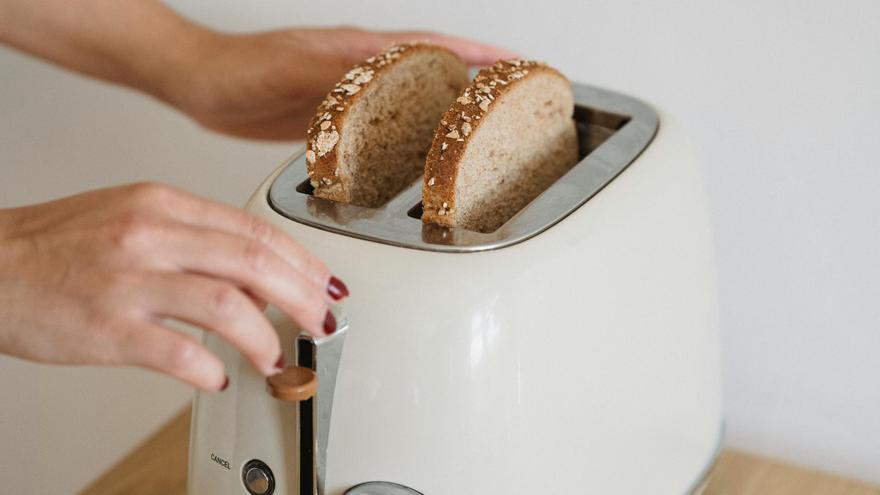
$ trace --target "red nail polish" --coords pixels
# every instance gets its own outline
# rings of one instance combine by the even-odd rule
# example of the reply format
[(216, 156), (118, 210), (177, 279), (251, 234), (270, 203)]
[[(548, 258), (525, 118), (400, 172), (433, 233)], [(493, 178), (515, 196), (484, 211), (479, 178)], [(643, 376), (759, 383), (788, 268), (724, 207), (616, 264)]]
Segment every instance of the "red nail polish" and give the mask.
[(335, 318), (332, 313), (328, 310), (326, 314), (323, 326), (324, 333), (327, 335), (332, 335), (336, 331), (337, 327), (337, 323)]
[(328, 284), (327, 289), (328, 294), (335, 300), (337, 301), (349, 296), (349, 292), (345, 284), (341, 280), (334, 276), (332, 276)]
[(229, 379), (230, 378), (226, 377), (224, 383), (220, 389), (220, 391), (224, 391), (228, 388), (229, 384)]
[(275, 368), (279, 370), (283, 370), (285, 366), (285, 359), (283, 355), (284, 354), (282, 354), (277, 361), (275, 365)]

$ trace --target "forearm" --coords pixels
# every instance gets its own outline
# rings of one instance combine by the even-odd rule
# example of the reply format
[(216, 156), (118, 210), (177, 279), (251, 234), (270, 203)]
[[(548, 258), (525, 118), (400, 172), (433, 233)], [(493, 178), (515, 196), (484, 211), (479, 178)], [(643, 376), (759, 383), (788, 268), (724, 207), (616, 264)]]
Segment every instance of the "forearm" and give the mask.
[(6, 209), (0, 208), (0, 257), (2, 257), (4, 249), (4, 242), (8, 236), (10, 228), (10, 220), (8, 216), (8, 210)]
[(416, 40), (426, 40), (453, 48), (471, 65), (483, 65), (516, 55), (504, 50), (458, 38), (423, 32), (374, 32), (353, 28), (322, 29), (296, 28), (243, 35), (219, 33), (199, 26), (178, 15), (158, 0), (0, 0), (0, 42), (84, 74), (145, 92), (185, 113), (206, 128), (241, 137), (268, 139), (302, 139), (314, 109), (338, 80), (354, 65), (390, 44)]
[(206, 45), (215, 35), (181, 17), (157, 0), (0, 0), (0, 41), (23, 51), (92, 77), (133, 87), (167, 101), (173, 100), (169, 88), (180, 86), (180, 79), (192, 77), (190, 68)]

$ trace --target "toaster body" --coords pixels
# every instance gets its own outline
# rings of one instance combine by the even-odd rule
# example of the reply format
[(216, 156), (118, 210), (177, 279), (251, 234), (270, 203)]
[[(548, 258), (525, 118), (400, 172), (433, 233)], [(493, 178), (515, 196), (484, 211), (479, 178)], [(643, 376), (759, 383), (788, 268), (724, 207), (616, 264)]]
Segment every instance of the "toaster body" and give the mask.
[[(317, 369), (321, 386), (315, 398), (299, 404), (276, 401), (266, 392), (264, 381), (230, 345), (208, 333), (205, 343), (224, 360), (231, 382), (223, 394), (198, 394), (194, 407), (191, 442), (189, 491), (190, 495), (494, 494), (577, 493), (677, 495), (696, 492), (718, 453), (722, 430), (718, 329), (712, 241), (702, 181), (684, 133), (673, 120), (626, 96), (575, 84), (584, 160), (498, 231), (488, 235), (422, 225), (418, 219), (418, 183), (378, 210), (341, 205), (310, 196), (302, 155), (290, 159), (261, 185), (246, 208), (276, 225), (321, 257), (352, 291), (339, 316), (344, 326), (336, 337), (316, 341), (303, 337), (287, 319), (271, 308), (268, 313), (279, 333), (288, 360)], [(633, 145), (635, 131), (645, 138)]]

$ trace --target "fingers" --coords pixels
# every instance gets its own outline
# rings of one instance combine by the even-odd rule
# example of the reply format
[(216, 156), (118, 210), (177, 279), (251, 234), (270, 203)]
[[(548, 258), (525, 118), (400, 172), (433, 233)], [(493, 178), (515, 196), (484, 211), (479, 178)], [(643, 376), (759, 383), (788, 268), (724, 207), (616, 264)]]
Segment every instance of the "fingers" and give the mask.
[[(208, 122), (198, 122), (207, 129), (244, 138), (276, 141), (288, 141), (305, 139), (308, 126), (313, 116), (311, 112), (298, 111), (280, 113), (277, 115), (243, 123), (230, 124), (224, 122), (218, 125)], [(323, 92), (320, 96), (313, 96), (312, 100), (306, 106), (311, 109), (316, 108), (321, 102), (324, 96)], [(358, 63), (360, 59), (349, 62), (346, 66)], [(334, 73), (333, 81), (338, 80), (339, 75)], [(326, 82), (326, 86), (332, 87), (333, 82)], [(322, 85), (322, 91), (326, 92), (327, 88)], [(303, 99), (309, 98), (307, 95), (302, 95)]]
[(224, 279), (248, 291), (259, 298), (275, 305), (287, 314), (305, 331), (316, 336), (323, 336), (336, 330), (328, 327), (328, 299), (326, 287), (318, 286), (279, 257), (275, 252), (256, 240), (209, 228), (172, 226), (157, 234), (156, 249), (163, 253), (179, 270), (194, 272)]
[(388, 44), (409, 41), (426, 41), (444, 46), (456, 52), (469, 66), (483, 66), (493, 64), (499, 60), (515, 58), (520, 56), (514, 52), (503, 48), (458, 37), (429, 32), (391, 32), (382, 34)]
[(276, 227), (241, 210), (221, 203), (205, 199), (165, 186), (153, 186), (163, 191), (148, 196), (145, 200), (154, 205), (163, 205), (171, 216), (190, 225), (211, 228), (224, 231), (257, 241), (272, 250), (293, 268), (301, 273), (316, 285), (327, 288), (332, 274), (326, 265), (302, 246)]
[(138, 327), (129, 329), (125, 338), (126, 342), (122, 346), (126, 362), (171, 376), (200, 389), (207, 391), (218, 391), (223, 389), (228, 382), (222, 361), (193, 338), (166, 328), (157, 324), (144, 323)]
[(277, 333), (248, 295), (242, 290), (228, 282), (193, 274), (163, 274), (147, 276), (141, 288), (146, 310), (157, 317), (177, 319), (216, 333), (242, 352), (263, 375), (270, 376), (278, 371), (282, 353)]

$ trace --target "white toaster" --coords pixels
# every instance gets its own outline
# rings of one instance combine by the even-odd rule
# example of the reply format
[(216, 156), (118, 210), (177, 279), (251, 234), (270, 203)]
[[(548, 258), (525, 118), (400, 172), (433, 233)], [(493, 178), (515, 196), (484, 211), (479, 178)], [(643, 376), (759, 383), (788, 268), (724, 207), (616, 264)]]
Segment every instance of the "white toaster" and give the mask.
[(352, 295), (338, 314), (340, 329), (333, 336), (317, 341), (306, 336), (271, 307), (267, 313), (279, 332), (288, 362), (316, 370), (320, 384), (314, 398), (298, 403), (279, 401), (266, 392), (265, 380), (230, 345), (208, 333), (205, 343), (224, 360), (231, 383), (224, 393), (199, 393), (194, 405), (189, 464), (189, 495), (343, 495), (596, 494), (678, 495), (697, 493), (717, 455), (722, 435), (719, 351), (712, 241), (703, 184), (684, 133), (671, 119), (633, 98), (590, 86), (574, 84), (582, 161), (497, 231), (486, 234), (421, 224), (419, 182), (375, 210), (312, 197), (302, 152), (285, 163), (261, 185), (246, 209), (278, 226), (322, 258), (347, 283)]

